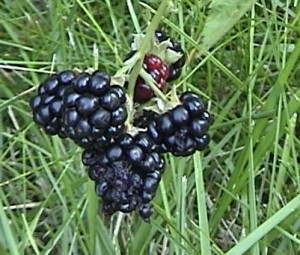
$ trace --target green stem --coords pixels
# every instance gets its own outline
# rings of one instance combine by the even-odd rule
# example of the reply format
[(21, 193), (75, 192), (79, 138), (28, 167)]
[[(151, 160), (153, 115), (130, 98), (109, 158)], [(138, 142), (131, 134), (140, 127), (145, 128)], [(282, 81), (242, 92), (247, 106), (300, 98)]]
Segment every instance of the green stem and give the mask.
[(162, 92), (156, 85), (154, 80), (151, 76), (151, 75), (147, 73), (144, 69), (141, 69), (140, 74), (140, 75), (144, 80), (150, 87), (153, 91), (157, 97), (161, 98), (164, 102), (168, 102), (168, 100), (167, 98)]
[(161, 20), (166, 10), (169, 5), (169, 0), (163, 0), (159, 7), (148, 28), (145, 36), (141, 44), (140, 48), (135, 55), (137, 56), (137, 60), (134, 65), (131, 73), (129, 77), (129, 79), (128, 94), (131, 99), (133, 99), (134, 91), (136, 80), (139, 75), (142, 68), (143, 60), (146, 53), (149, 48), (150, 44), (152, 41), (153, 36)]

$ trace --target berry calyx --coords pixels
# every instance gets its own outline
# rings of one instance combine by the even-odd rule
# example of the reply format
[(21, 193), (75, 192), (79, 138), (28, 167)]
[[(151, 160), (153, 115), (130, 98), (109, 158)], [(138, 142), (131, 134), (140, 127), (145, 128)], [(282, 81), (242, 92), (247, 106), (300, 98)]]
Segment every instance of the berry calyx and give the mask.
[(181, 57), (175, 62), (170, 64), (169, 67), (169, 75), (167, 79), (167, 82), (173, 81), (179, 78), (179, 77), (181, 73), (181, 69), (184, 65), (185, 64), (186, 56), (183, 50), (178, 42), (166, 35), (163, 31), (159, 30), (158, 29), (155, 33), (155, 36), (156, 40), (160, 43), (168, 40), (169, 44), (168, 49), (176, 53), (181, 54)]

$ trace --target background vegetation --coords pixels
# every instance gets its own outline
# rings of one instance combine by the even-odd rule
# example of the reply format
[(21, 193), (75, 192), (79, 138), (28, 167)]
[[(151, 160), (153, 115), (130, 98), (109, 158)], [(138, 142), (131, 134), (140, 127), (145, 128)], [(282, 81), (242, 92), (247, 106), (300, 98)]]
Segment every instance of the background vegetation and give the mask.
[(299, 170), (300, 128), (298, 118), (300, 91), (299, 87), (300, 73), (299, 57), (300, 51), (300, 4), (297, 0), (275, 1), (260, 0), (255, 1), (221, 0), (209, 1), (173, 0), (166, 16), (157, 15), (155, 19), (173, 37), (180, 41), (188, 56), (182, 76), (176, 85), (178, 91), (193, 90), (204, 98), (215, 120), (210, 132), (212, 140), (208, 149), (191, 157), (185, 158), (166, 156), (166, 170), (154, 202), (156, 211), (149, 224), (145, 223), (135, 214), (116, 214), (109, 218), (99, 212), (99, 200), (94, 193), (93, 183), (89, 180), (80, 158), (81, 150), (70, 141), (48, 136), (32, 122), (28, 101), (35, 92), (38, 84), (52, 72), (65, 69), (94, 67), (113, 73), (122, 67), (122, 61), (129, 50), (132, 35), (139, 28), (145, 33), (158, 7), (168, 1), (59, 0), (55, 1), (17, 0), (0, 0), (0, 234), (0, 254), (170, 254), (290, 254), (300, 254), (300, 185)]

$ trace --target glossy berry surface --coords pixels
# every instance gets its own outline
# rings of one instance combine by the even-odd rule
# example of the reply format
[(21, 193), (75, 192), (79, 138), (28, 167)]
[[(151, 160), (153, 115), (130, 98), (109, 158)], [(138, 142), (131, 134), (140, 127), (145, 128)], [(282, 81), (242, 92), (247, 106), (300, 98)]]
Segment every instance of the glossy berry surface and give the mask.
[(144, 114), (134, 121), (138, 127), (146, 128), (146, 132), (153, 140), (158, 151), (162, 153), (169, 152), (176, 156), (188, 156), (193, 154), (197, 150), (202, 150), (206, 148), (210, 140), (210, 137), (207, 132), (208, 132), (211, 121), (211, 115), (207, 112), (203, 103), (197, 95), (191, 92), (185, 92), (180, 97), (181, 104), (178, 105), (166, 112), (160, 115), (150, 111), (144, 111)]
[(62, 138), (66, 136), (61, 124), (63, 101), (62, 96), (64, 92), (71, 84), (75, 77), (75, 73), (67, 70), (67, 71), (60, 72), (52, 75), (39, 85), (38, 89), (38, 93), (36, 96), (32, 97), (29, 103), (33, 114), (33, 119), (35, 123), (42, 127), (48, 135), (58, 135)]
[(82, 156), (82, 163), (88, 167), (89, 176), (95, 183), (95, 190), (98, 196), (102, 197), (102, 211), (108, 214), (112, 214), (118, 211), (126, 213), (136, 211), (145, 221), (149, 221), (149, 218), (153, 212), (151, 201), (154, 197), (164, 168), (164, 162), (161, 156), (155, 150), (153, 140), (145, 133), (139, 132), (134, 136), (124, 133), (104, 150), (94, 149), (86, 149)]
[(123, 88), (117, 85), (110, 85), (111, 80), (109, 75), (101, 71), (96, 71), (92, 73), (83, 72), (76, 75), (71, 71), (63, 71), (52, 75), (41, 84), (38, 88), (38, 94), (30, 99), (30, 104), (33, 114), (34, 121), (44, 129), (47, 134), (52, 135), (58, 135), (63, 138), (67, 137), (73, 140), (80, 146), (86, 148), (94, 146), (104, 148), (115, 138), (123, 132), (128, 114), (125, 106), (126, 100), (126, 96)]
[[(147, 54), (144, 59), (143, 66), (144, 70), (149, 74), (155, 82), (156, 86), (162, 91), (166, 90), (167, 83), (166, 81), (169, 76), (169, 67), (157, 56), (153, 54)], [(143, 78), (139, 77), (138, 78), (135, 87), (134, 96), (134, 100), (137, 102), (142, 103), (147, 101), (154, 96), (154, 93), (150, 87), (144, 80)]]
[[(167, 50), (163, 47), (159, 48), (161, 52), (157, 53), (149, 52), (145, 55), (143, 63), (143, 69), (150, 75), (153, 80), (155, 84), (161, 91), (165, 91), (168, 82), (176, 80), (181, 75), (181, 70), (185, 63), (185, 59), (186, 55), (178, 42), (171, 38), (163, 31), (157, 30), (155, 33), (154, 38), (157, 45), (161, 43), (167, 43)], [(134, 101), (140, 103), (144, 103), (148, 101), (155, 96), (149, 85), (140, 75), (137, 79), (134, 91)], [(136, 53), (137, 49), (133, 49), (125, 58), (125, 61), (129, 59)], [(158, 56), (164, 56), (161, 58)], [(174, 56), (176, 57), (174, 60)]]
[(80, 146), (86, 148), (95, 147), (105, 148), (107, 144), (112, 139), (118, 136), (123, 131), (127, 115), (127, 111), (124, 104), (126, 100), (125, 93), (122, 87), (116, 85), (110, 86), (110, 76), (100, 71), (96, 71), (91, 74), (84, 72), (80, 74), (73, 80), (72, 84), (68, 87), (63, 96), (62, 115), (62, 125), (67, 136), (75, 141)]
[[(164, 171), (164, 161), (161, 153), (169, 152), (176, 156), (188, 156), (199, 150), (204, 150), (210, 142), (209, 129), (212, 119), (198, 95), (191, 92), (185, 92), (179, 97), (180, 103), (162, 113), (157, 113), (151, 110), (144, 110), (141, 115), (139, 111), (127, 112), (128, 102), (123, 86), (111, 85), (113, 79), (105, 72), (97, 71), (90, 73), (84, 72), (77, 74), (71, 71), (64, 71), (50, 76), (38, 88), (38, 93), (30, 101), (34, 121), (50, 135), (58, 135), (62, 138), (70, 138), (78, 145), (84, 148), (82, 156), (82, 162), (87, 168), (90, 179), (94, 181), (96, 194), (101, 198), (102, 211), (110, 215), (118, 211), (125, 213), (136, 211), (146, 223), (154, 211), (151, 202), (154, 198)], [(169, 66), (154, 54), (146, 54), (143, 65), (144, 70), (151, 76), (160, 90), (165, 90), (168, 81), (178, 75), (184, 63), (184, 57)], [(135, 89), (134, 100), (140, 103), (145, 102), (154, 96), (153, 92), (141, 77), (138, 77)], [(182, 53), (180, 45), (163, 33), (156, 34), (158, 42), (168, 40), (170, 49)], [(133, 116), (133, 123), (128, 123)]]

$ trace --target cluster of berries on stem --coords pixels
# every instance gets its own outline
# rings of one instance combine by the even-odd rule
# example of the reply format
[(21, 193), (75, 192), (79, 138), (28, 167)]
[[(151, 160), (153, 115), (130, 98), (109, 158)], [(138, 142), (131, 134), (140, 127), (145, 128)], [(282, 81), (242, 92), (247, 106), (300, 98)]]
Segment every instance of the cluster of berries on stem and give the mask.
[[(211, 118), (204, 105), (196, 93), (186, 92), (181, 95), (175, 104), (170, 104), (162, 111), (157, 108), (140, 110), (144, 102), (149, 102), (155, 95), (149, 84), (141, 76), (137, 78), (132, 98), (126, 94), (126, 86), (116, 83), (114, 78), (105, 72), (97, 70), (92, 72), (76, 72), (67, 70), (53, 74), (39, 85), (37, 95), (33, 96), (30, 101), (34, 122), (44, 129), (48, 135), (57, 135), (61, 138), (70, 138), (78, 145), (83, 148), (82, 161), (87, 168), (90, 179), (94, 181), (96, 194), (102, 198), (102, 211), (110, 215), (118, 211), (126, 213), (136, 211), (147, 222), (153, 211), (151, 202), (155, 195), (164, 170), (164, 164), (163, 153), (169, 152), (176, 156), (187, 156), (192, 154), (197, 150), (202, 150), (208, 145), (210, 138), (207, 133), (211, 122)], [(174, 81), (179, 77), (185, 61), (185, 55), (179, 44), (159, 30), (154, 35), (154, 41), (158, 46), (162, 44), (164, 52), (161, 56), (151, 51), (145, 54), (143, 68), (151, 77), (160, 91), (166, 91), (168, 82)], [(164, 59), (168, 54), (175, 55), (172, 60)], [(136, 51), (132, 50), (126, 58), (130, 58)]]

